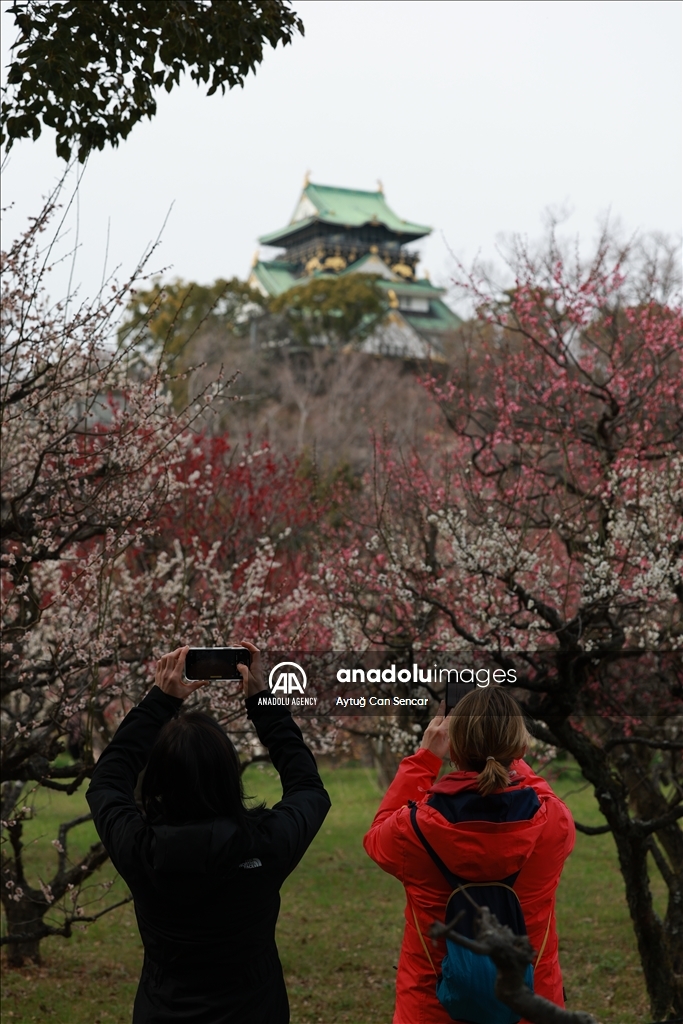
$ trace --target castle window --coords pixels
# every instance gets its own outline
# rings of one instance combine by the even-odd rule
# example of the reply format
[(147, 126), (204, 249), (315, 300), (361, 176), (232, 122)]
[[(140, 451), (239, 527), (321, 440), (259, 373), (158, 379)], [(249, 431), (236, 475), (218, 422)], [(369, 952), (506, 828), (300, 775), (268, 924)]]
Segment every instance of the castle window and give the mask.
[(414, 296), (399, 295), (399, 309), (404, 310), (408, 312), (429, 314), (430, 308), (429, 300), (426, 298)]

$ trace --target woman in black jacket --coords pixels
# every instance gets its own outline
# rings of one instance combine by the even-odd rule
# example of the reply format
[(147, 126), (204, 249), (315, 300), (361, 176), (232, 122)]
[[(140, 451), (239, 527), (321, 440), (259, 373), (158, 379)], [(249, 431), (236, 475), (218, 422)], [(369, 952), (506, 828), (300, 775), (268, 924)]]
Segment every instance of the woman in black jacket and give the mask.
[[(313, 758), (287, 708), (258, 705), (258, 693), (265, 690), (257, 648), (245, 642), (252, 655), (250, 670), (241, 665), (247, 713), (281, 778), (284, 798), (271, 809), (245, 809), (237, 755), (225, 732), (208, 716), (193, 712), (178, 716), (183, 699), (205, 682), (184, 682), (183, 675), (187, 646), (162, 657), (156, 668), (156, 684), (140, 704), (129, 712), (97, 763), (87, 795), (96, 828), (114, 865), (131, 889), (144, 950), (144, 963), (133, 1012), (133, 1024), (286, 1024), (289, 1020), (288, 998), (274, 938), (280, 904), (279, 889), (305, 853), (331, 806)], [(143, 814), (136, 804), (134, 793), (139, 774), (147, 766), (142, 788)]]

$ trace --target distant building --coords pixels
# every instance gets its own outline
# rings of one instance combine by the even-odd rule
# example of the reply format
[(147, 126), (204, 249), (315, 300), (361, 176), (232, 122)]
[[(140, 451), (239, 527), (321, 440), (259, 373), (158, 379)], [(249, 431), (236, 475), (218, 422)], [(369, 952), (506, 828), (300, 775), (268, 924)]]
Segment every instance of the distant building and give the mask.
[(277, 296), (314, 278), (355, 273), (379, 275), (378, 285), (386, 295), (390, 313), (383, 323), (361, 346), (365, 352), (423, 359), (439, 357), (442, 351), (441, 338), (461, 324), (460, 318), (450, 310), (441, 297), (446, 290), (432, 285), (428, 278), (417, 276), (418, 255), (404, 246), (431, 233), (431, 228), (400, 219), (388, 206), (382, 188), (375, 192), (361, 191), (313, 184), (307, 180), (289, 225), (259, 238), (260, 244), (284, 249), (282, 255), (270, 262), (256, 258), (248, 282), (267, 296)]

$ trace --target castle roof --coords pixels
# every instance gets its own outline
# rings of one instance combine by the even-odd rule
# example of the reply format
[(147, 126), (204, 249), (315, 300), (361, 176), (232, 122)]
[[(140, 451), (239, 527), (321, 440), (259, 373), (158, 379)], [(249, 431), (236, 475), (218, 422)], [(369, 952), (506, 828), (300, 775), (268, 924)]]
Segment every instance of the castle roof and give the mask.
[(432, 232), (430, 227), (409, 222), (398, 217), (388, 205), (381, 189), (374, 192), (357, 190), (306, 183), (289, 226), (259, 237), (260, 244), (275, 246), (285, 246), (294, 239), (298, 233), (313, 224), (319, 222), (347, 229), (381, 225), (397, 236), (401, 244), (417, 240)]

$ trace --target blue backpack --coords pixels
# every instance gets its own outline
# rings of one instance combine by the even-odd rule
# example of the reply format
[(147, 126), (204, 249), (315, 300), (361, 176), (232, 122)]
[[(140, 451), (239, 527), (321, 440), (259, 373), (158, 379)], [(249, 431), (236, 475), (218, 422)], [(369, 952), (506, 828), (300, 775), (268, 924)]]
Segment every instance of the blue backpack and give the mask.
[[(436, 988), (437, 997), (452, 1019), (470, 1024), (518, 1024), (521, 1018), (517, 1013), (498, 1000), (495, 995), (496, 968), (490, 957), (475, 953), (450, 940), (446, 940), (447, 952), (442, 962)], [(502, 925), (506, 925), (517, 935), (526, 935), (527, 931), (519, 899), (513, 888), (518, 872), (499, 881), (485, 882), (470, 882), (452, 873), (425, 838), (417, 822), (417, 804), (409, 802), (411, 823), (418, 839), (452, 889), (446, 908), (445, 923), (451, 922), (459, 913), (464, 912), (457, 925), (457, 930), (468, 938), (475, 939), (474, 929), (476, 906), (487, 906)], [(533, 964), (528, 964), (525, 974), (525, 983), (533, 991)], [(422, 938), (430, 962), (431, 957)]]

